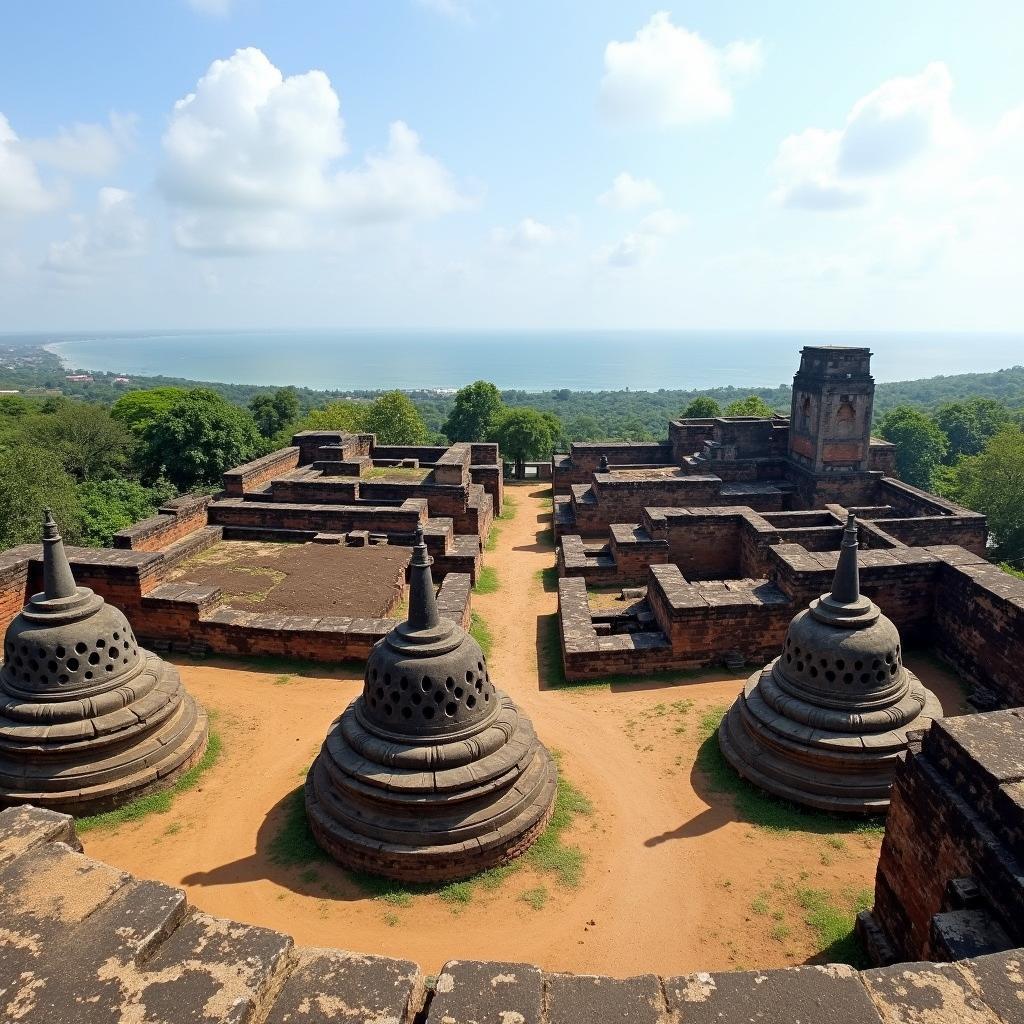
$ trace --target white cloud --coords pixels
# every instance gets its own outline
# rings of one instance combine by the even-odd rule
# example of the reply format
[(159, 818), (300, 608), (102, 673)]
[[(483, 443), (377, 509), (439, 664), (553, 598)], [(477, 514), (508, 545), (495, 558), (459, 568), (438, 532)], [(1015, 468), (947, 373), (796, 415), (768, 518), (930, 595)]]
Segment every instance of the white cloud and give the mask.
[(19, 138), (4, 115), (0, 112), (0, 212), (5, 210), (17, 213), (33, 213), (45, 211), (58, 204), (62, 198), (58, 192), (47, 189), (40, 178), (35, 162), (23, 142)]
[(143, 251), (148, 231), (147, 222), (136, 211), (134, 194), (118, 188), (104, 187), (99, 190), (95, 213), (90, 217), (72, 216), (73, 232), (71, 237), (63, 241), (51, 243), (42, 265), (43, 269), (62, 275), (93, 276), (109, 268), (114, 261), (138, 254)]
[(177, 102), (163, 140), (164, 162), (158, 178), (161, 190), (177, 209), (175, 239), (185, 249), (239, 252), (308, 246), (334, 223), (367, 224), (437, 217), (469, 204), (443, 165), (421, 150), (419, 137), (401, 120), (391, 124), (386, 150), (368, 155), (360, 168), (340, 169), (337, 161), (347, 152), (339, 100), (327, 76), (318, 69), (286, 78), (259, 49), (250, 48), (213, 63), (191, 94)]
[(512, 228), (494, 228), (491, 233), (491, 240), (497, 244), (527, 249), (548, 245), (556, 241), (559, 235), (555, 228), (527, 216)]
[(651, 179), (636, 178), (627, 172), (622, 172), (613, 179), (612, 187), (598, 197), (598, 202), (602, 205), (621, 210), (630, 210), (660, 203), (663, 199), (663, 192)]
[(69, 128), (61, 128), (55, 137), (26, 141), (26, 148), (32, 157), (57, 169), (71, 174), (98, 177), (110, 174), (119, 163), (122, 153), (133, 142), (136, 120), (133, 115), (111, 114), (109, 127), (97, 124), (76, 123)]
[(668, 127), (726, 117), (732, 112), (734, 85), (759, 71), (762, 62), (760, 42), (754, 41), (735, 41), (720, 49), (694, 32), (673, 24), (669, 12), (655, 13), (630, 42), (612, 41), (607, 44), (604, 57), (605, 70), (600, 89), (601, 106), (606, 116), (614, 122)]
[(634, 266), (646, 261), (657, 253), (662, 241), (677, 234), (685, 228), (689, 219), (684, 215), (667, 208), (662, 208), (651, 213), (642, 219), (637, 228), (618, 242), (600, 247), (594, 255), (595, 262), (614, 268), (622, 268)]
[(786, 207), (820, 211), (842, 210), (865, 205), (882, 185), (902, 174), (917, 183), (934, 182), (974, 154), (969, 132), (956, 119), (951, 108), (952, 79), (946, 65), (934, 62), (917, 75), (890, 79), (855, 103), (841, 129), (811, 128), (782, 140), (773, 168), (778, 184), (775, 198)]

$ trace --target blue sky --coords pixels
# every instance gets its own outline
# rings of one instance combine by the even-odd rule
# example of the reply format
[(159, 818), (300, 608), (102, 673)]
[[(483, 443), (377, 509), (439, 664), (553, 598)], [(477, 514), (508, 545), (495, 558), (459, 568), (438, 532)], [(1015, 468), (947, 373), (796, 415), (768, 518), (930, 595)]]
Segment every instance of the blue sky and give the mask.
[(663, 7), (612, 0), (379, 0), (282, 3), (265, 0), (9, 4), (0, 36), (0, 306), (5, 330), (282, 326), (595, 327), (1020, 330), (1024, 311), (1020, 242), (1024, 234), (1024, 6), (1017, 2), (689, 3)]

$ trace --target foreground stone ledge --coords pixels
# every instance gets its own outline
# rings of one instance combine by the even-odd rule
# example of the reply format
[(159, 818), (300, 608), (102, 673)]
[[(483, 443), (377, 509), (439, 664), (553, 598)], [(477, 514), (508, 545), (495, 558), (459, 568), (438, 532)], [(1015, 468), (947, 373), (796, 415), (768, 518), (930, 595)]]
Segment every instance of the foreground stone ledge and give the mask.
[(909, 963), (860, 973), (841, 965), (659, 978), (651, 973), (626, 979), (544, 972), (530, 964), (455, 960), (447, 962), (430, 988), (416, 963), (334, 949), (296, 948), (291, 938), (273, 930), (212, 917), (190, 907), (181, 889), (142, 880), (82, 855), (70, 817), (28, 806), (0, 811), (0, 1020), (30, 1024), (198, 1024), (204, 1022), (239, 1024), (557, 1024), (948, 1024), (1019, 1024), (1024, 1006), (1024, 949), (949, 964)]

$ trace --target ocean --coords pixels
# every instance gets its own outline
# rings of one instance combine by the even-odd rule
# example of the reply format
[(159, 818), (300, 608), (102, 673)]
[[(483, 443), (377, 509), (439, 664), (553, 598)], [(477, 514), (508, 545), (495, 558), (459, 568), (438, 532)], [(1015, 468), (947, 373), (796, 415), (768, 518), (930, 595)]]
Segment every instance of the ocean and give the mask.
[(138, 333), (47, 336), (46, 347), (60, 356), (70, 368), (113, 371), (127, 375), (161, 375), (216, 382), (297, 386), (336, 390), (456, 388), (478, 379), (492, 380), (499, 388), (538, 391), (562, 388), (577, 390), (619, 390), (698, 389), (730, 385), (772, 387), (792, 381), (802, 345), (821, 344), (870, 346), (875, 380), (889, 381), (1001, 369), (1024, 362), (1024, 335), (986, 334), (729, 331), (520, 331), (350, 330)]

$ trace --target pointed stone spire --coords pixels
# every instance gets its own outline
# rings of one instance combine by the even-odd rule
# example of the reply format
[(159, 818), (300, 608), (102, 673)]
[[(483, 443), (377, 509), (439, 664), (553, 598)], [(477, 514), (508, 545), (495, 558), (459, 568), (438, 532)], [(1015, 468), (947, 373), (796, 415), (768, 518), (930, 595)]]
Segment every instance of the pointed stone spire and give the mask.
[(427, 552), (422, 523), (417, 523), (412, 559), (410, 565), (410, 585), (408, 623), (411, 630), (416, 631), (432, 630), (439, 625), (439, 616), (431, 569), (434, 560)]
[(858, 529), (855, 515), (850, 511), (844, 532), (836, 569), (830, 593), (811, 603), (810, 610), (812, 615), (820, 621), (830, 624), (857, 627), (868, 625), (876, 620), (880, 613), (876, 605), (861, 594), (859, 586), (858, 541)]
[(76, 597), (78, 589), (67, 558), (62, 539), (50, 508), (45, 508), (42, 539), (43, 549), (44, 593), (46, 601)]

